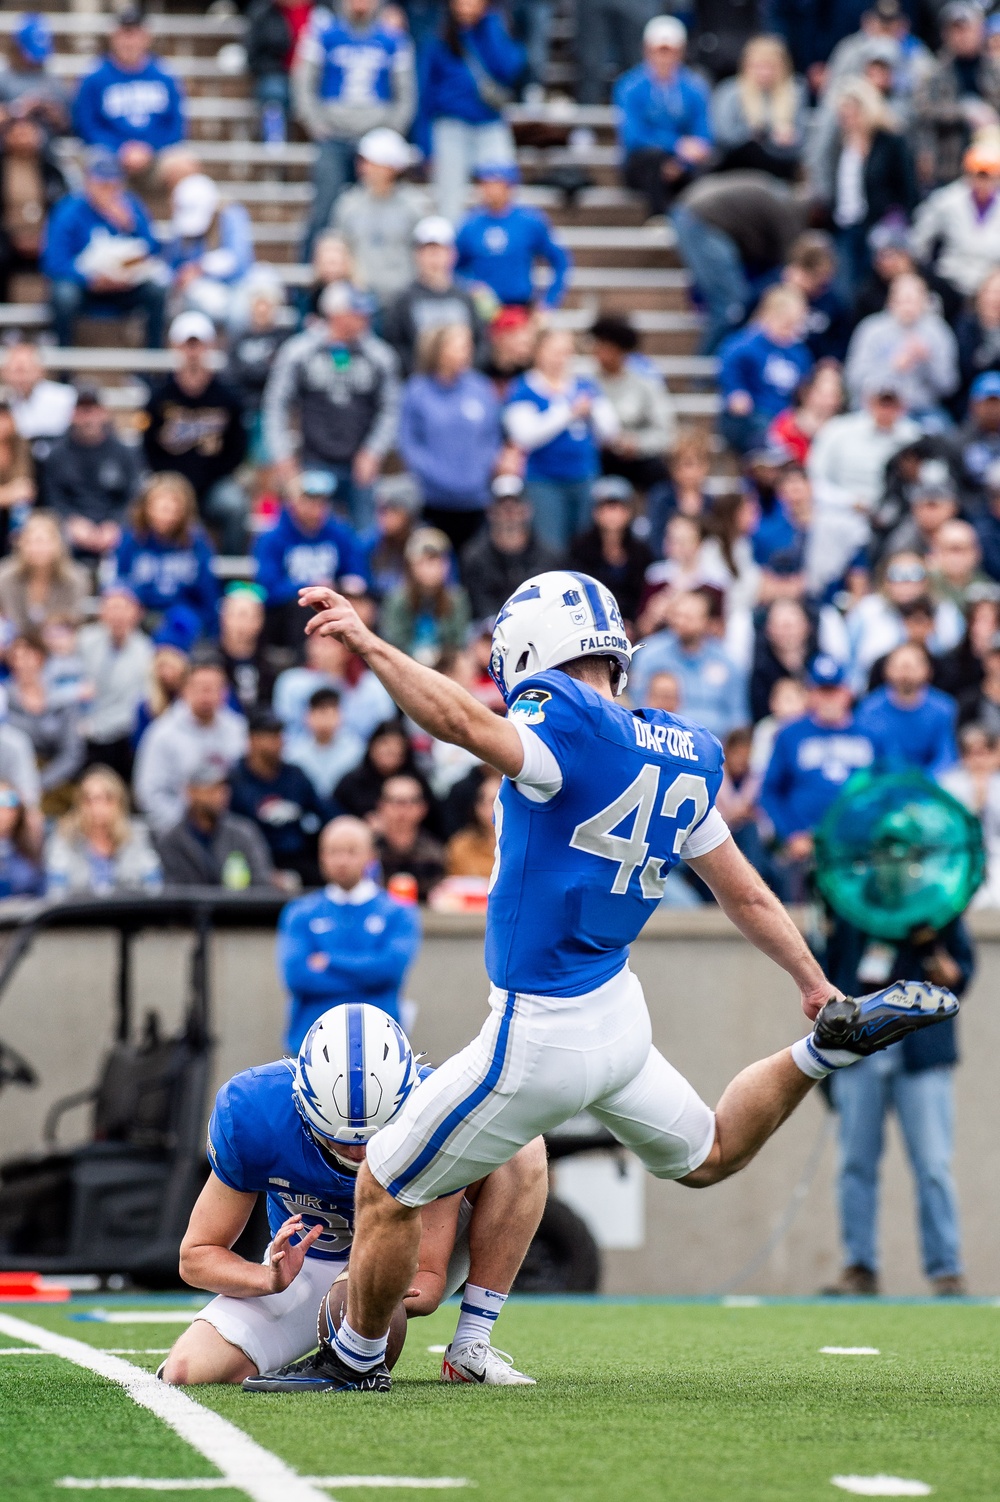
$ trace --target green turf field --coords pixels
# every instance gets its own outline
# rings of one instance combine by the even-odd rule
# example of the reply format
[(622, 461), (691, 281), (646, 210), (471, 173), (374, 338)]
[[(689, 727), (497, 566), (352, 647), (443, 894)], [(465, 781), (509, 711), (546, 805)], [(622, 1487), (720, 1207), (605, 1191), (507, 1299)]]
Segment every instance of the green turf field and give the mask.
[[(427, 1346), (447, 1342), (455, 1321), (454, 1306), (413, 1324), (388, 1397), (249, 1396), (224, 1388), (198, 1389), (197, 1398), (306, 1476), (463, 1477), (488, 1502), (799, 1502), (844, 1497), (832, 1483), (834, 1475), (886, 1475), (924, 1482), (942, 1502), (995, 1502), (1000, 1494), (1000, 1307), (986, 1303), (763, 1303), (755, 1308), (684, 1302), (511, 1301), (498, 1326), (497, 1339), (538, 1382), (537, 1388), (487, 1389), (442, 1386), (437, 1380), (440, 1359)], [(155, 1415), (137, 1406), (121, 1387), (58, 1356), (2, 1354), (0, 1358), (0, 1495), (8, 1502), (47, 1502), (85, 1494), (55, 1485), (61, 1478), (207, 1478), (220, 1473)], [(57, 1306), (3, 1305), (0, 1311), (96, 1347), (127, 1349), (124, 1360), (151, 1371), (181, 1328), (178, 1324), (100, 1323), (80, 1319), (92, 1302)], [(98, 1495), (134, 1502), (156, 1495), (239, 1499), (239, 1489), (153, 1491), (104, 1489)], [(359, 1490), (341, 1485), (323, 1489), (323, 1496), (402, 1502), (416, 1493), (396, 1487)], [(825, 1345), (878, 1347), (878, 1356), (820, 1355)], [(190, 1301), (145, 1302), (144, 1310), (190, 1308)], [(135, 1310), (139, 1302), (106, 1300), (108, 1310)], [(21, 1343), (0, 1331), (3, 1351)]]

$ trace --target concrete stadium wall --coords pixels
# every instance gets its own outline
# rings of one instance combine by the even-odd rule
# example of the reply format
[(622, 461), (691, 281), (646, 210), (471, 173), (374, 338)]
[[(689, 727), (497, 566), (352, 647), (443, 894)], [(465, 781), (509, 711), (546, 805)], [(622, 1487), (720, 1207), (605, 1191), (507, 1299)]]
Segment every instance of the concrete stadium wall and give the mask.
[[(791, 1042), (803, 1029), (793, 988), (784, 975), (743, 941), (717, 911), (656, 915), (633, 950), (633, 966), (644, 983), (658, 1046), (712, 1103), (739, 1068)], [(604, 1290), (613, 1293), (700, 1294), (722, 1290), (762, 1247), (781, 1218), (829, 1118), (819, 1095), (810, 1098), (746, 1172), (710, 1191), (693, 1191), (643, 1177), (644, 1239), (639, 1247), (604, 1251)], [(90, 1084), (112, 1030), (115, 948), (112, 939), (91, 932), (46, 934), (22, 966), (0, 1008), (0, 1037), (27, 1055), (44, 1075), (40, 1090), (7, 1089), (0, 1096), (0, 1151), (5, 1156), (37, 1147), (44, 1113), (55, 1098)], [(979, 945), (979, 969), (960, 1022), (963, 1060), (957, 1074), (957, 1168), (970, 1286), (977, 1293), (1000, 1294), (1000, 1205), (1000, 1094), (996, 1082), (1000, 1043), (1000, 914), (979, 914), (972, 922)], [(279, 1054), (284, 1001), (273, 964), (273, 940), (268, 933), (217, 934), (212, 959), (217, 1080)], [(486, 989), (480, 920), (427, 915), (425, 943), (407, 990), (419, 1008), (412, 1041), (438, 1061), (470, 1039), (484, 1019)], [(789, 1233), (738, 1291), (806, 1295), (833, 1277), (839, 1264), (834, 1201), (835, 1146), (828, 1130), (820, 1162)], [(883, 1286), (891, 1294), (913, 1294), (924, 1290), (915, 1241), (912, 1184), (893, 1122), (884, 1167), (882, 1228)], [(181, 1015), (189, 941), (183, 933), (141, 938), (136, 945), (135, 988), (141, 1009), (155, 1008), (169, 1026)], [(63, 1123), (66, 1141), (85, 1130), (85, 1112), (76, 1112)]]

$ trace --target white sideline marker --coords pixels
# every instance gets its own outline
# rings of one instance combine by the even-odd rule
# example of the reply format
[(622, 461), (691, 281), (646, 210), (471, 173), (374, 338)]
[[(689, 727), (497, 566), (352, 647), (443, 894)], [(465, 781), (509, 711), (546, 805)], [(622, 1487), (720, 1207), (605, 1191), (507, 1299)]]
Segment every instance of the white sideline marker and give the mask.
[(732, 1308), (747, 1308), (760, 1307), (764, 1301), (759, 1296), (730, 1294), (725, 1296), (721, 1299), (722, 1306)]
[(920, 1481), (884, 1475), (866, 1476), (847, 1475), (831, 1477), (832, 1484), (840, 1489), (857, 1495), (870, 1496), (923, 1497), (930, 1495), (933, 1490), (931, 1486)]
[(879, 1348), (864, 1346), (850, 1347), (830, 1346), (819, 1347), (821, 1354), (852, 1356), (876, 1356), (881, 1354)]

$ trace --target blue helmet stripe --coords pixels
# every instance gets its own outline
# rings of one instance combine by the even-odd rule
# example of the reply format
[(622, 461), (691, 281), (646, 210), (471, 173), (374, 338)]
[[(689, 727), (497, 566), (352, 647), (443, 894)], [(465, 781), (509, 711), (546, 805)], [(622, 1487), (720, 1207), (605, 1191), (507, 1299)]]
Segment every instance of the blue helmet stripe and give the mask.
[(364, 1017), (362, 1005), (354, 1003), (346, 1006), (347, 1017), (348, 1055), (349, 1070), (348, 1085), (349, 1089), (348, 1100), (349, 1126), (353, 1128), (364, 1128), (367, 1124), (365, 1093)]
[(583, 574), (573, 573), (572, 577), (576, 579), (583, 589), (592, 612), (595, 630), (600, 631), (609, 631), (609, 621), (598, 585), (594, 580)]

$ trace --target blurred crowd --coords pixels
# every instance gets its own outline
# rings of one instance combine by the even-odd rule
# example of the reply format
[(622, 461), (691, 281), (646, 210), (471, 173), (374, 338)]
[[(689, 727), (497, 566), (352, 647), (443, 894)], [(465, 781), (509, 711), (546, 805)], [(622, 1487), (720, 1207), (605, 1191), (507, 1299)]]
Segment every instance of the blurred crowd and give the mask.
[[(51, 66), (53, 39), (42, 15), (18, 20), (0, 79), (0, 298), (11, 299), (26, 276), (45, 276), (56, 343), (11, 334), (0, 364), (0, 890), (4, 895), (182, 882), (309, 887), (321, 882), (319, 831), (338, 814), (366, 821), (383, 878), (407, 901), (481, 902), (493, 859), (493, 775), (404, 722), (372, 674), (333, 641), (304, 638), (299, 587), (335, 581), (380, 634), (504, 712), (488, 671), (493, 617), (532, 572), (567, 565), (611, 587), (638, 642), (628, 699), (692, 717), (724, 741), (728, 771), (719, 804), (746, 855), (788, 901), (807, 893), (815, 828), (853, 771), (918, 766), (981, 815), (991, 864), (980, 902), (1000, 901), (1000, 22), (963, 0), (914, 15), (899, 1), (695, 8), (682, 20), (643, 0), (577, 0), (577, 101), (614, 104), (621, 180), (689, 266), (704, 354), (718, 359), (718, 377), (692, 376), (720, 400), (713, 424), (683, 422), (637, 319), (609, 307), (573, 322), (562, 309), (574, 268), (558, 232), (520, 184), (511, 105), (545, 103), (553, 4), (345, 0), (332, 10), (292, 0), (252, 0), (241, 57), (254, 76), (262, 140), (311, 139), (318, 147), (301, 254), (310, 271), (302, 287), (255, 257), (250, 219), (237, 185), (215, 182), (186, 138), (182, 82), (157, 57), (142, 13), (119, 10), (103, 57), (70, 93)], [(146, 344), (175, 354), (133, 426), (119, 424), (103, 390), (60, 375), (60, 348), (75, 345), (82, 320), (141, 320)], [(695, 906), (708, 896), (683, 870), (669, 880), (665, 902)]]

